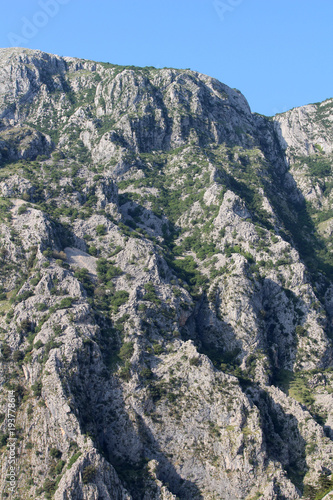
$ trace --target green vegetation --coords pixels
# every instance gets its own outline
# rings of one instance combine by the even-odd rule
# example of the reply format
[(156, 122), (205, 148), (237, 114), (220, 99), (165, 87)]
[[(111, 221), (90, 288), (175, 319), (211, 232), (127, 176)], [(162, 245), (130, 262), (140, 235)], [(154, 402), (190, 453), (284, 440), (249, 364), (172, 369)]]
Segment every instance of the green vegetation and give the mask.
[(134, 347), (132, 342), (125, 342), (121, 347), (119, 352), (119, 356), (121, 360), (125, 361), (131, 358), (132, 355), (134, 351)]
[(314, 486), (312, 485), (306, 485), (303, 492), (304, 498), (308, 500), (321, 500), (329, 493), (333, 490), (333, 477), (329, 478), (326, 474), (322, 474), (319, 479), (318, 484)]
[(192, 256), (187, 256), (183, 258), (177, 258), (173, 260), (166, 259), (169, 265), (181, 279), (189, 284), (191, 293), (194, 297), (200, 294), (202, 289), (206, 289), (208, 285), (208, 278), (202, 275), (198, 269), (197, 270), (198, 266), (194, 260)]
[(105, 258), (100, 258), (97, 262), (97, 274), (99, 279), (103, 282), (107, 282), (116, 277), (122, 274), (122, 270), (118, 267), (113, 265), (112, 262), (109, 261)]
[(31, 387), (32, 391), (33, 389), (34, 396), (39, 397), (41, 397), (42, 386), (42, 382), (40, 381), (36, 381)]
[[(328, 220), (333, 218), (330, 195), (333, 191), (332, 157), (317, 143), (314, 156), (295, 159), (289, 170), (295, 168), (313, 189), (322, 193), (322, 209), (315, 203), (303, 201), (290, 190), (290, 185), (273, 160), (273, 149), (263, 141), (259, 146), (258, 136), (251, 137), (251, 127), (241, 124), (223, 136), (224, 121), (214, 124), (214, 112), (206, 120), (180, 102), (171, 110), (164, 107), (163, 87), (157, 78), (154, 82), (168, 135), (179, 115), (184, 146), (173, 150), (150, 150), (155, 146), (146, 139), (154, 128), (158, 134), (157, 114), (148, 97), (154, 85), (148, 79), (155, 69), (102, 64), (112, 93), (102, 85), (97, 101), (102, 111), (97, 117), (95, 104), (97, 83), (103, 78), (95, 71), (79, 70), (59, 77), (65, 91), (59, 92), (55, 78), (40, 74), (48, 93), (47, 102), (29, 103), (38, 111), (31, 126), (51, 135), (55, 145), (65, 130), (67, 135), (66, 147), (34, 161), (9, 162), (4, 150), (0, 181), (17, 175), (30, 188), (13, 187), (13, 198), (19, 197), (26, 202), (11, 214), (11, 201), (0, 198), (0, 261), (1, 265), (0, 314), (8, 328), (1, 328), (1, 357), (7, 386), (22, 376), (22, 364), (37, 360), (40, 375), (29, 391), (15, 382), (19, 402), (33, 401), (27, 407), (28, 420), (45, 403), (40, 399), (48, 387), (42, 386), (41, 377), (49, 375), (44, 365), (54, 348), (60, 365), (65, 367), (70, 390), (65, 392), (69, 403), (87, 406), (87, 429), (98, 445), (105, 439), (92, 430), (96, 420), (82, 386), (86, 379), (76, 372), (60, 346), (66, 345), (66, 326), (70, 324), (81, 343), (76, 357), (89, 363), (99, 348), (105, 364), (98, 374), (92, 369), (88, 377), (98, 375), (99, 382), (119, 377), (118, 384), (129, 381), (135, 369), (149, 404), (149, 415), (158, 425), (168, 412), (177, 420), (182, 418), (177, 402), (188, 397), (177, 384), (174, 368), (170, 366), (168, 383), (161, 376), (159, 355), (173, 359), (177, 337), (199, 343), (200, 353), (209, 357), (216, 369), (238, 377), (229, 384), (240, 385), (243, 390), (254, 384), (263, 355), (258, 349), (246, 357), (245, 368), (241, 370), (241, 350), (236, 345), (238, 322), (233, 323), (219, 315), (224, 287), (228, 287), (228, 277), (243, 273), (255, 303), (265, 297), (261, 283), (282, 282), (282, 306), (293, 325), (293, 345), (287, 328), (282, 333), (293, 350), (308, 344), (303, 354), (309, 358), (318, 354), (300, 301), (287, 288), (294, 286), (296, 252), (289, 254), (289, 248), (276, 255), (283, 239), (295, 246), (310, 272), (304, 282), (312, 284), (316, 297), (311, 306), (329, 334), (322, 304), (330, 285), (327, 278), (333, 278), (332, 237)], [(266, 368), (272, 383), (306, 407), (321, 426), (326, 420), (316, 406), (309, 373)], [(113, 157), (98, 164), (82, 141), (82, 126), (68, 118), (79, 108), (95, 126), (98, 140), (107, 131), (116, 150)], [(36, 494), (51, 499), (66, 465), (60, 450), (51, 448), (45, 458), (48, 469)], [(133, 498), (144, 496), (148, 476), (145, 464), (120, 463), (113, 457), (119, 477), (134, 491)], [(66, 260), (65, 246), (75, 246), (86, 230), (84, 237), (90, 255), (97, 257), (97, 278), (86, 269), (73, 269)], [(41, 245), (46, 262), (40, 265), (37, 243), (29, 249), (24, 240), (30, 228), (26, 212), (36, 215), (35, 209), (43, 211)], [(99, 199), (111, 174), (119, 180), (121, 217)], [(305, 498), (320, 500), (332, 487), (332, 479), (322, 475), (318, 484), (304, 487)], [(135, 112), (119, 106), (132, 77), (136, 79), (138, 95)], [(180, 360), (193, 379), (199, 370), (201, 356), (183, 356)], [(73, 274), (87, 293), (77, 298), (70, 297), (66, 287)], [(260, 305), (257, 312), (264, 329), (277, 319), (268, 307)], [(151, 439), (140, 416), (135, 424), (150, 459), (149, 444)], [(85, 485), (97, 480), (95, 465), (86, 463), (81, 476)], [(223, 331), (227, 340), (236, 331), (232, 347), (217, 348), (212, 339)], [(70, 448), (67, 469), (71, 468), (81, 454), (76, 445)], [(213, 440), (221, 437), (221, 431), (214, 421), (205, 426)], [(48, 287), (45, 300), (39, 295), (36, 311), (31, 311), (32, 296), (42, 291), (44, 285)], [(49, 332), (35, 342), (36, 335), (59, 308), (64, 310), (48, 322)], [(272, 413), (268, 420), (276, 432), (281, 434), (281, 418)], [(130, 275), (124, 248), (134, 248)], [(19, 344), (3, 341), (15, 327)], [(254, 437), (245, 423), (242, 429), (245, 442)], [(303, 446), (308, 455), (314, 452), (316, 444), (311, 441)], [(111, 80), (122, 72), (128, 73), (121, 85)], [(123, 131), (124, 119), (133, 127), (132, 137)], [(6, 446), (8, 436), (1, 432), (0, 447)], [(248, 261), (239, 269), (237, 255), (241, 255)], [(209, 318), (209, 329), (201, 325), (201, 318)], [(200, 397), (192, 394), (187, 409)], [(27, 442), (26, 454), (31, 456), (32, 443)], [(219, 137), (217, 141), (210, 132), (215, 127)], [(291, 479), (295, 473), (291, 465), (287, 472)], [(276, 341), (268, 330), (268, 343)], [(231, 396), (226, 403), (230, 409), (234, 403)], [(105, 223), (95, 225), (96, 215)], [(264, 415), (262, 411), (260, 423), (264, 431)], [(191, 486), (189, 482), (179, 486), (185, 490)], [(270, 204), (276, 217), (265, 209)], [(118, 176), (122, 165), (129, 169)], [(81, 307), (70, 310), (76, 300)], [(135, 366), (130, 364), (136, 348)], [(218, 457), (210, 457), (212, 463), (218, 463)], [(139, 314), (134, 318), (132, 312), (136, 307)], [(204, 395), (213, 401), (213, 392)], [(278, 454), (267, 457), (278, 461)], [(70, 402), (71, 389), (76, 398)], [(186, 309), (192, 316), (186, 321)], [(110, 412), (110, 425), (115, 416)]]
[(56, 481), (50, 479), (46, 479), (43, 484), (42, 492), (44, 492), (47, 499), (51, 499), (56, 490)]
[(59, 309), (65, 309), (70, 308), (75, 300), (75, 298), (70, 297), (66, 297), (62, 299), (57, 307)]
[(82, 453), (83, 452), (79, 451), (75, 453), (70, 459), (68, 463), (67, 467), (69, 470), (72, 466), (78, 459), (82, 454)]
[(91, 482), (95, 476), (97, 471), (96, 467), (95, 467), (92, 465), (88, 465), (83, 469), (82, 478), (84, 484), (87, 484)]
[(97, 225), (95, 229), (98, 236), (102, 236), (106, 234), (106, 229), (105, 225)]
[(120, 290), (114, 293), (111, 297), (110, 302), (111, 308), (114, 313), (118, 313), (119, 311), (120, 306), (124, 304), (128, 301), (129, 295), (128, 291)]
[(143, 297), (144, 302), (145, 301), (149, 301), (155, 303), (156, 305), (160, 305), (161, 304), (161, 300), (158, 297), (156, 293), (155, 287), (154, 287), (153, 283), (149, 282), (144, 285), (144, 288), (146, 292)]
[(49, 452), (49, 453), (51, 457), (56, 459), (60, 459), (62, 455), (62, 453), (59, 449), (55, 448), (51, 448)]

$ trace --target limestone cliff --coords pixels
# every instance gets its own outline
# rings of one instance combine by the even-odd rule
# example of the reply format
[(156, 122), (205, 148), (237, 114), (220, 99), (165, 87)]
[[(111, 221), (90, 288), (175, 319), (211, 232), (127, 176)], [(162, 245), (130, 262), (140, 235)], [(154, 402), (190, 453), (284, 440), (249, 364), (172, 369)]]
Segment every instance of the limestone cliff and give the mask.
[[(333, 487), (333, 375), (332, 158), (332, 99), (269, 118), (252, 113), (243, 94), (205, 75), (186, 70), (126, 67), (52, 55), (26, 49), (0, 49), (0, 293), (1, 389), (0, 410), (1, 498), (75, 500), (242, 499), (246, 500), (325, 499)], [(7, 394), (15, 394), (16, 490), (10, 491), (8, 480), (10, 441)]]

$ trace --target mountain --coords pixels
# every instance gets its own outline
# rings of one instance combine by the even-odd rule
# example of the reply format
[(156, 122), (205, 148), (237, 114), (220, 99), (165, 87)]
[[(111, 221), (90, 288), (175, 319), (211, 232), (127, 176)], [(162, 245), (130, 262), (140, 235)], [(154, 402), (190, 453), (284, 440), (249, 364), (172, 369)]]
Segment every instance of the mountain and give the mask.
[[(75, 500), (196, 500), (233, 500), (328, 499), (333, 488), (332, 464), (333, 452), (333, 261), (333, 176), (333, 99), (295, 109), (271, 118), (252, 113), (243, 95), (212, 78), (189, 70), (140, 68), (51, 55), (38, 51), (12, 48), (0, 50), (0, 286), (1, 393), (0, 406), (1, 498)], [(16, 469), (9, 463), (14, 453), (17, 459)]]

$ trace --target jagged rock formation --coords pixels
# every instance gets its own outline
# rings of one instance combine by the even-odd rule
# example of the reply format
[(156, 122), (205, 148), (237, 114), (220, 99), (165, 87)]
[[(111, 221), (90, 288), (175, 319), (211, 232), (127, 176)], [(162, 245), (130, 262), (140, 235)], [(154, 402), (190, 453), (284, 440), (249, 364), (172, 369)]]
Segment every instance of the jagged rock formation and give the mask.
[[(0, 440), (2, 460), (1, 487), (2, 498), (149, 500), (194, 499), (322, 499), (333, 488), (332, 471), (333, 445), (333, 362), (332, 339), (333, 299), (331, 248), (333, 227), (332, 196), (332, 100), (293, 110), (273, 118), (252, 114), (242, 94), (211, 78), (188, 70), (125, 67), (51, 55), (25, 49), (0, 49), (0, 258), (2, 267), (0, 297), (1, 369)], [(16, 492), (8, 490), (8, 390), (16, 394)]]

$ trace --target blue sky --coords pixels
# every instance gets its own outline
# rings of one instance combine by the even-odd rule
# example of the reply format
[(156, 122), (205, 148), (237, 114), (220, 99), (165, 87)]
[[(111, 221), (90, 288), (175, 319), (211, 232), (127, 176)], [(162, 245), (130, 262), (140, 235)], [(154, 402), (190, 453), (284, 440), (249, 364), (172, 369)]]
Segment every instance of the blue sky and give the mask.
[(304, 104), (320, 101), (333, 96), (333, 0), (217, 0), (34, 0), (11, 0), (1, 5), (0, 47), (16, 45), (42, 50), (53, 53), (115, 63), (144, 66), (190, 68), (217, 78), (228, 85), (240, 89), (249, 102), (252, 111), (270, 115)]

